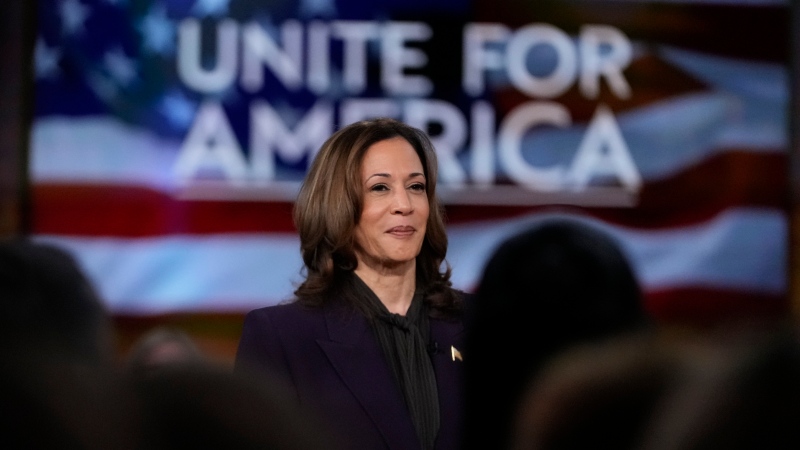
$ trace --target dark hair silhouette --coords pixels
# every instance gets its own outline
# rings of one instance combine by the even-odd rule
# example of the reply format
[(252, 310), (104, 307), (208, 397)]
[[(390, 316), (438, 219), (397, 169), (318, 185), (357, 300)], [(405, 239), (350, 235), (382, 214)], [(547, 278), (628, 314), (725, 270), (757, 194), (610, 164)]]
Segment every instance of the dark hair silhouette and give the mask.
[[(77, 263), (68, 253), (52, 245), (21, 239), (0, 241), (0, 351), (4, 364), (0, 372), (0, 412), (4, 413), (0, 429), (7, 448), (98, 449), (195, 449), (200, 448), (306, 450), (336, 448), (335, 443), (326, 442), (323, 430), (311, 416), (296, 410), (279, 385), (272, 383), (266, 374), (255, 380), (206, 363), (186, 341), (181, 341), (183, 335), (156, 330), (140, 342), (142, 354), (136, 354), (132, 365), (145, 371), (120, 370), (113, 364), (112, 325), (103, 305)], [(165, 360), (150, 359), (152, 346), (171, 339), (184, 344), (179, 354)]]
[(135, 418), (130, 417), (131, 399), (127, 389), (120, 384), (114, 375), (113, 324), (102, 302), (78, 264), (67, 252), (53, 245), (20, 238), (0, 240), (0, 355), (4, 363), (0, 372), (0, 395), (4, 420), (0, 430), (7, 448), (94, 449), (116, 448), (123, 449), (136, 448), (137, 431)]
[(724, 340), (716, 340), (702, 355), (704, 360), (696, 360), (695, 370), (664, 399), (638, 449), (644, 450), (701, 450), (724, 449), (728, 450), (773, 449), (800, 449), (800, 429), (797, 425), (800, 420), (800, 343), (795, 325), (788, 325), (780, 323), (765, 324), (754, 333), (748, 329), (729, 329)]
[(640, 288), (627, 260), (615, 241), (606, 234), (588, 225), (572, 220), (552, 219), (508, 239), (498, 247), (486, 265), (474, 303), (468, 311), (464, 359), (465, 367), (465, 448), (506, 448), (510, 432), (510, 425), (521, 395), (528, 381), (549, 358), (572, 345), (609, 337), (645, 324)]
[(649, 450), (705, 450), (794, 449), (800, 447), (800, 431), (797, 427), (800, 414), (800, 343), (795, 326), (778, 321), (729, 323), (719, 328), (701, 333), (652, 333), (630, 334), (614, 339), (572, 347), (552, 359), (528, 387), (516, 415), (511, 450), (580, 450), (588, 448), (601, 448)]
[(27, 352), (29, 346), (42, 351), (47, 350), (55, 354), (64, 354), (93, 363), (110, 363), (114, 357), (114, 338), (112, 321), (96, 291), (78, 264), (70, 254), (54, 245), (18, 238), (0, 241), (0, 339), (2, 350), (17, 352)]
[(240, 450), (272, 449), (277, 450), (294, 450), (337, 449), (339, 444), (330, 440), (327, 430), (314, 414), (300, 409), (279, 382), (265, 373), (256, 378), (244, 373), (234, 374), (224, 368), (202, 363), (166, 365), (146, 377), (134, 377), (134, 390), (141, 405), (143, 448), (171, 450), (206, 448)]
[(49, 352), (39, 352), (27, 346), (29, 353), (25, 355), (18, 353), (4, 359), (4, 364), (0, 374), (0, 396), (3, 400), (0, 409), (4, 420), (0, 424), (0, 432), (3, 436), (4, 448), (19, 448), (101, 450), (110, 449), (131, 450), (143, 448), (140, 444), (139, 418), (136, 412), (135, 400), (127, 386), (118, 379), (111, 368), (87, 364), (68, 355), (55, 356)]
[(589, 448), (606, 448), (620, 450), (636, 448), (647, 431), (651, 418), (665, 395), (682, 379), (683, 373), (681, 361), (682, 353), (648, 336), (626, 335), (617, 339), (577, 346), (564, 351), (546, 364), (527, 388), (514, 418), (510, 450), (583, 450)]

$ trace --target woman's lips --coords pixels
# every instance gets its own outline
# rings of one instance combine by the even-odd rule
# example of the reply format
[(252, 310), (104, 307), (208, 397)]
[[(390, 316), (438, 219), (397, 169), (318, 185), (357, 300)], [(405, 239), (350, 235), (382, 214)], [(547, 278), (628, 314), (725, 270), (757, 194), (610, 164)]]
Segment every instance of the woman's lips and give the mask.
[(416, 231), (414, 227), (408, 226), (399, 226), (388, 229), (388, 233), (397, 236), (401, 237), (408, 236), (412, 235)]

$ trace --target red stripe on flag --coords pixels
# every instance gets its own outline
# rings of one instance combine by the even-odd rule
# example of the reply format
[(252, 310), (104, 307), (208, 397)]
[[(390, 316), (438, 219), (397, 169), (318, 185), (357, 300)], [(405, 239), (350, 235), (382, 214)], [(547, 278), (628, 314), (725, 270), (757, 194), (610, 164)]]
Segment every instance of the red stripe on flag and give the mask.
[(690, 287), (676, 287), (674, 288), (647, 292), (645, 296), (645, 308), (657, 323), (696, 326), (710, 326), (732, 321), (775, 319), (788, 319), (791, 311), (791, 305), (787, 295), (728, 290), (716, 288)]
[(292, 204), (288, 202), (224, 201), (183, 201), (149, 188), (108, 185), (38, 184), (33, 189), (34, 212), (33, 217), (33, 232), (39, 234), (52, 234), (82, 236), (142, 237), (175, 234), (199, 234), (265, 232), (294, 232), (291, 212)]
[[(138, 237), (178, 234), (265, 233), (294, 233), (291, 202), (196, 200), (181, 200), (150, 188), (111, 185), (38, 184), (33, 187), (33, 233), (58, 235)], [(573, 212), (594, 217), (613, 224), (644, 229), (659, 229), (693, 224), (707, 221), (726, 209), (734, 207), (762, 207), (786, 210), (788, 203), (787, 155), (779, 153), (755, 153), (743, 151), (732, 151), (719, 154), (671, 178), (646, 184), (642, 189), (638, 206), (631, 208), (579, 208), (566, 205), (528, 206), (452, 205), (446, 207), (449, 225), (485, 220), (501, 220), (537, 212)]]

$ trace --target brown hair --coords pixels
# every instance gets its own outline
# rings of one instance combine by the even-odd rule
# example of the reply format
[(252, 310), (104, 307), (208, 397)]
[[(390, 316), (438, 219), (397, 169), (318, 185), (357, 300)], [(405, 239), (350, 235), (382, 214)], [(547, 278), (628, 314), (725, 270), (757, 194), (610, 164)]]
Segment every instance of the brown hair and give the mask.
[(362, 182), (360, 178), (361, 163), (368, 148), (380, 141), (400, 137), (409, 142), (419, 156), (425, 175), (428, 201), (430, 210), (425, 238), (417, 260), (417, 278), (419, 286), (424, 290), (426, 300), (437, 315), (449, 315), (460, 311), (460, 299), (450, 287), (450, 269), (445, 260), (447, 241), (443, 209), (436, 196), (437, 161), (435, 152), (427, 134), (394, 119), (380, 118), (354, 123), (337, 131), (323, 145), (312, 163), (300, 190), (293, 212), (295, 225), (299, 233), (306, 278), (294, 292), (300, 303), (311, 306), (320, 306), (332, 295), (341, 295), (342, 282), (345, 274), (355, 269), (357, 262), (355, 251), (355, 228), (359, 221), (363, 203)]

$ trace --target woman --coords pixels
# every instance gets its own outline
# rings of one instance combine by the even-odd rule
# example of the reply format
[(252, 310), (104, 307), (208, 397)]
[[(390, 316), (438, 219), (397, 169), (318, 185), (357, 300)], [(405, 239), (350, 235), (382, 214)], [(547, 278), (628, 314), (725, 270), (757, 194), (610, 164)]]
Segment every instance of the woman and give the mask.
[(436, 157), (427, 135), (396, 120), (377, 119), (351, 124), (327, 139), (311, 166), (295, 203), (294, 218), (300, 237), (306, 279), (295, 291), (295, 302), (258, 309), (247, 314), (236, 358), (236, 369), (251, 367), (266, 369), (287, 381), (302, 406), (313, 408), (326, 417), (343, 440), (344, 449), (457, 449), (461, 408), (461, 294), (450, 287), (449, 268), (442, 270), (447, 244), (442, 211), (435, 194), (437, 172)]

